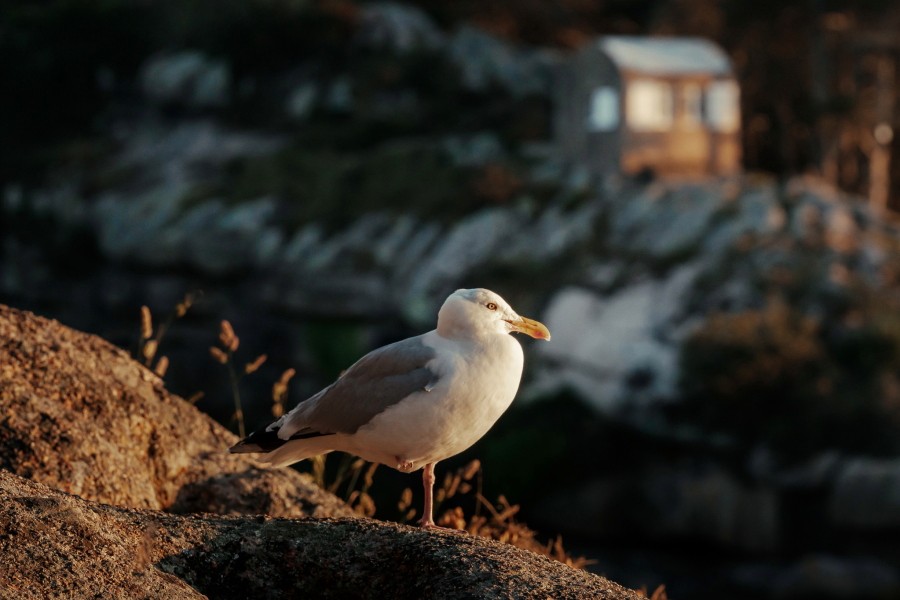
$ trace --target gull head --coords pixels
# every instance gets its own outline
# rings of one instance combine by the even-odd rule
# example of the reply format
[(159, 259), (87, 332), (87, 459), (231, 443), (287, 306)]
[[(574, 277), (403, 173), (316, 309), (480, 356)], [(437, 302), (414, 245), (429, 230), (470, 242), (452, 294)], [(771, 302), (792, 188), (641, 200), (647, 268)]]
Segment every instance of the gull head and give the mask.
[(446, 337), (470, 337), (487, 334), (505, 334), (515, 332), (523, 333), (535, 339), (550, 340), (550, 333), (546, 326), (535, 320), (518, 315), (500, 295), (483, 288), (459, 289), (449, 296), (439, 311), (437, 329), (440, 334)]

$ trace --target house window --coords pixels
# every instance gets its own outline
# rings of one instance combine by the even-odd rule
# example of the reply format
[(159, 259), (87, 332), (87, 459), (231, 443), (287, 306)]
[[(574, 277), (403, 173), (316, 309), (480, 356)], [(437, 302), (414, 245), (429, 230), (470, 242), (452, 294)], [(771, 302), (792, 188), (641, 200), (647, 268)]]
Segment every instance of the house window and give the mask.
[(619, 121), (619, 95), (615, 88), (607, 86), (601, 86), (592, 91), (590, 106), (589, 123), (589, 129), (593, 131), (613, 131), (618, 127)]
[(702, 102), (702, 89), (700, 85), (696, 83), (687, 83), (682, 88), (682, 100), (683, 106), (682, 119), (684, 124), (691, 129), (696, 129), (703, 123)]
[(627, 106), (627, 120), (632, 129), (642, 131), (663, 131), (671, 128), (674, 118), (674, 99), (672, 87), (668, 82), (645, 79), (639, 79), (630, 83), (628, 87), (626, 106)]
[(717, 81), (710, 84), (707, 90), (707, 116), (709, 124), (717, 131), (728, 133), (738, 131), (740, 124), (739, 89), (735, 81)]

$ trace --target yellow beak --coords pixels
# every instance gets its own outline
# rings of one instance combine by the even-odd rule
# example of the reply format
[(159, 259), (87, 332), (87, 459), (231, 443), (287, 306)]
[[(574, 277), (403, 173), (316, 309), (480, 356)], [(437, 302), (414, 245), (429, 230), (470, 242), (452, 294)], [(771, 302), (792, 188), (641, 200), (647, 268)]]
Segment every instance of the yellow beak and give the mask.
[(536, 339), (551, 340), (551, 335), (547, 327), (538, 321), (523, 317), (518, 317), (518, 319), (507, 321), (511, 326), (513, 331), (520, 332)]

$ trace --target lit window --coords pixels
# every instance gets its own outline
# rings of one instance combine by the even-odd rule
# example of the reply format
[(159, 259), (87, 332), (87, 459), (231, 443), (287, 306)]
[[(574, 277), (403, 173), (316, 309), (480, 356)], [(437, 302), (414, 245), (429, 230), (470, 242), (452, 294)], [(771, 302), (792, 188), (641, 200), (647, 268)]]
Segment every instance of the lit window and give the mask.
[(617, 128), (619, 121), (619, 101), (618, 94), (615, 88), (604, 86), (595, 89), (592, 93), (591, 98), (589, 120), (589, 128), (593, 131), (611, 131)]
[(629, 125), (635, 130), (660, 131), (671, 129), (674, 117), (674, 101), (672, 87), (669, 83), (651, 80), (635, 80), (628, 86), (627, 99), (627, 117)]
[(702, 90), (700, 85), (695, 83), (687, 83), (682, 89), (683, 115), (683, 123), (691, 128), (695, 128), (699, 127), (703, 120), (702, 116)]
[(707, 93), (707, 114), (709, 124), (716, 130), (723, 132), (734, 132), (739, 129), (740, 123), (739, 88), (734, 81), (717, 81), (710, 84)]

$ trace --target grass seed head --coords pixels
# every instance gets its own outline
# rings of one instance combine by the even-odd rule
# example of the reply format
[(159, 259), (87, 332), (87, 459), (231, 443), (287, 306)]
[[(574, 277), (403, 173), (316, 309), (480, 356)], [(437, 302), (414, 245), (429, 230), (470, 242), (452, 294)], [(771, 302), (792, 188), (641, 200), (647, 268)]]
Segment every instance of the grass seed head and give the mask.
[(218, 362), (224, 365), (228, 362), (228, 355), (218, 347), (212, 346), (209, 350), (212, 357)]
[(219, 342), (223, 348), (231, 352), (235, 352), (239, 346), (239, 339), (236, 335), (232, 326), (228, 320), (222, 320), (220, 325)]
[(413, 497), (412, 494), (412, 490), (409, 488), (405, 488), (401, 494), (400, 499), (398, 503), (398, 509), (401, 513), (411, 506)]
[(478, 472), (481, 468), (480, 460), (474, 458), (471, 462), (466, 465), (463, 471), (462, 476), (463, 480), (470, 481)]
[(197, 391), (185, 400), (190, 404), (195, 404), (205, 396), (205, 393), (202, 391)]
[(162, 356), (158, 361), (154, 370), (157, 375), (162, 378), (167, 371), (169, 364), (169, 360), (166, 356)]
[(195, 298), (195, 293), (189, 293), (184, 296), (182, 301), (176, 305), (176, 318), (181, 318), (185, 316), (187, 312), (192, 306), (194, 302)]
[(147, 361), (152, 361), (157, 351), (158, 347), (158, 342), (152, 339), (148, 339), (144, 344), (142, 349), (142, 353), (144, 357)]
[(147, 340), (151, 338), (153, 334), (152, 319), (151, 311), (148, 306), (144, 305), (141, 308), (141, 334), (142, 340)]
[(258, 370), (267, 359), (267, 354), (260, 354), (255, 360), (251, 362), (246, 364), (244, 368), (245, 374), (251, 374)]

